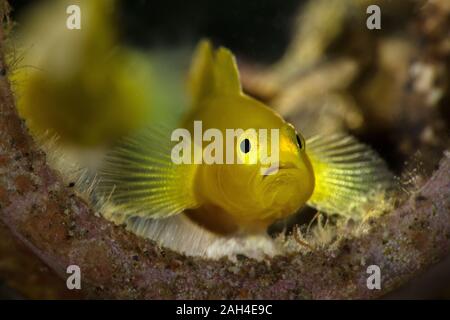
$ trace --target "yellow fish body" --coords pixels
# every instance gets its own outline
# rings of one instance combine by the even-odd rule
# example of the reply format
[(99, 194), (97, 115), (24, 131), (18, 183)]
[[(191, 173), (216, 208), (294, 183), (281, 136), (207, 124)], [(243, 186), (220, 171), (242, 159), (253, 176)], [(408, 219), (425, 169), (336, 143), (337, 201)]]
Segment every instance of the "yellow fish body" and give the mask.
[[(108, 154), (98, 175), (94, 194), (97, 199), (107, 200), (112, 210), (104, 216), (118, 223), (127, 223), (137, 234), (149, 220), (163, 219), (176, 215), (184, 215), (199, 225), (214, 233), (223, 235), (264, 233), (271, 224), (294, 214), (306, 204), (331, 214), (335, 213), (355, 217), (361, 216), (364, 204), (371, 200), (371, 193), (390, 184), (390, 174), (383, 162), (371, 149), (347, 135), (337, 135), (325, 138), (315, 137), (305, 141), (292, 125), (286, 122), (273, 110), (242, 92), (237, 66), (231, 52), (223, 48), (213, 51), (209, 42), (202, 42), (199, 46), (192, 65), (189, 81), (193, 109), (179, 122), (179, 127), (187, 130), (194, 139), (195, 133), (194, 121), (201, 121), (203, 130), (215, 129), (225, 137), (227, 129), (242, 129), (242, 133), (232, 142), (231, 147), (243, 161), (237, 164), (217, 163), (195, 163), (195, 154), (190, 157), (190, 163), (175, 164), (171, 157), (175, 143), (171, 139), (171, 130), (148, 129), (122, 141)], [(270, 134), (266, 146), (260, 144), (254, 135), (247, 134), (249, 129), (277, 129), (279, 133), (277, 170), (263, 167), (262, 150), (272, 147)], [(202, 152), (208, 148), (209, 141), (200, 143)], [(226, 143), (221, 146), (224, 155), (230, 145)], [(257, 159), (256, 163), (248, 161), (252, 155)], [(265, 150), (267, 154), (275, 150)]]

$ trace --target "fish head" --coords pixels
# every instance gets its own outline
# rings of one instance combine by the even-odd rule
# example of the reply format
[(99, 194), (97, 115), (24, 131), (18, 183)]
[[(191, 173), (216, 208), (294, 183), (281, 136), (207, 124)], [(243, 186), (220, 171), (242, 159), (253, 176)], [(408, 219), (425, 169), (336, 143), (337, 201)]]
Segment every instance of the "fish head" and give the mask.
[[(203, 171), (203, 181), (208, 181), (202, 187), (211, 201), (224, 210), (234, 216), (235, 220), (252, 221), (262, 220), (269, 224), (278, 219), (284, 218), (294, 213), (304, 205), (313, 192), (314, 186), (314, 176), (311, 164), (305, 151), (305, 141), (292, 125), (285, 121), (271, 109), (257, 101), (244, 96), (241, 100), (229, 101), (234, 106), (238, 106), (239, 111), (235, 113), (233, 118), (225, 124), (221, 124), (225, 139), (224, 150), (224, 158), (228, 157), (230, 149), (234, 151), (233, 163), (205, 165)], [(226, 133), (228, 127), (234, 128), (233, 136)], [(229, 114), (223, 111), (223, 120), (228, 119)], [(230, 105), (227, 110), (233, 109)]]

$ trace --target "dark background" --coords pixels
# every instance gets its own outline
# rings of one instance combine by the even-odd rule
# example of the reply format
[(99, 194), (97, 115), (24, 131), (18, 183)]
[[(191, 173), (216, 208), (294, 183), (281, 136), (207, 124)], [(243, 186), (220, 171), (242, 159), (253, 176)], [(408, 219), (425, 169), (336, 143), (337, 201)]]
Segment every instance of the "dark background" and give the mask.
[[(239, 55), (249, 59), (261, 62), (272, 62), (280, 57), (288, 43), (292, 24), (299, 5), (305, 1), (301, 0), (285, 0), (281, 1), (273, 0), (246, 1), (238, 0), (216, 1), (206, 0), (184, 1), (158, 1), (144, 0), (126, 1), (118, 1), (117, 20), (124, 41), (132, 45), (145, 48), (157, 45), (171, 46), (197, 43), (199, 38), (207, 37), (220, 44), (230, 48)], [(43, 0), (16, 0), (9, 2), (13, 8), (12, 16), (15, 20), (30, 4), (37, 4)]]

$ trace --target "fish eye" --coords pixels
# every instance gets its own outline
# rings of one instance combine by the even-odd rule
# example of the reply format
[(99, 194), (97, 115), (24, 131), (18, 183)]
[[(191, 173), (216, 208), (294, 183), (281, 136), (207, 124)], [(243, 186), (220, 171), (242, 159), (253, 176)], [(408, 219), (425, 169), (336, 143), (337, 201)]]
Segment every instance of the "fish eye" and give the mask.
[(296, 138), (299, 148), (301, 149), (303, 148), (303, 144), (301, 139), (298, 134), (296, 134)]
[(251, 145), (250, 140), (246, 138), (247, 139), (242, 140), (240, 144), (240, 148), (243, 153), (248, 153), (250, 151)]

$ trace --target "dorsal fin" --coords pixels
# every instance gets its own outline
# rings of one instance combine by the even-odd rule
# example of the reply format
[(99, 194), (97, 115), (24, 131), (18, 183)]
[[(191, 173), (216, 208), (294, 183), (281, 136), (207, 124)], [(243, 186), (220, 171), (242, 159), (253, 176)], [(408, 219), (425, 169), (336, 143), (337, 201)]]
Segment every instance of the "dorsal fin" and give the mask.
[(234, 56), (228, 49), (221, 47), (214, 51), (209, 40), (203, 40), (198, 44), (191, 66), (189, 78), (189, 86), (194, 106), (204, 98), (212, 94), (241, 94), (241, 87), (237, 65)]
[(227, 49), (221, 46), (216, 52), (214, 64), (214, 84), (216, 93), (237, 94), (241, 93), (241, 86), (240, 81), (239, 74), (236, 61), (234, 55)]

